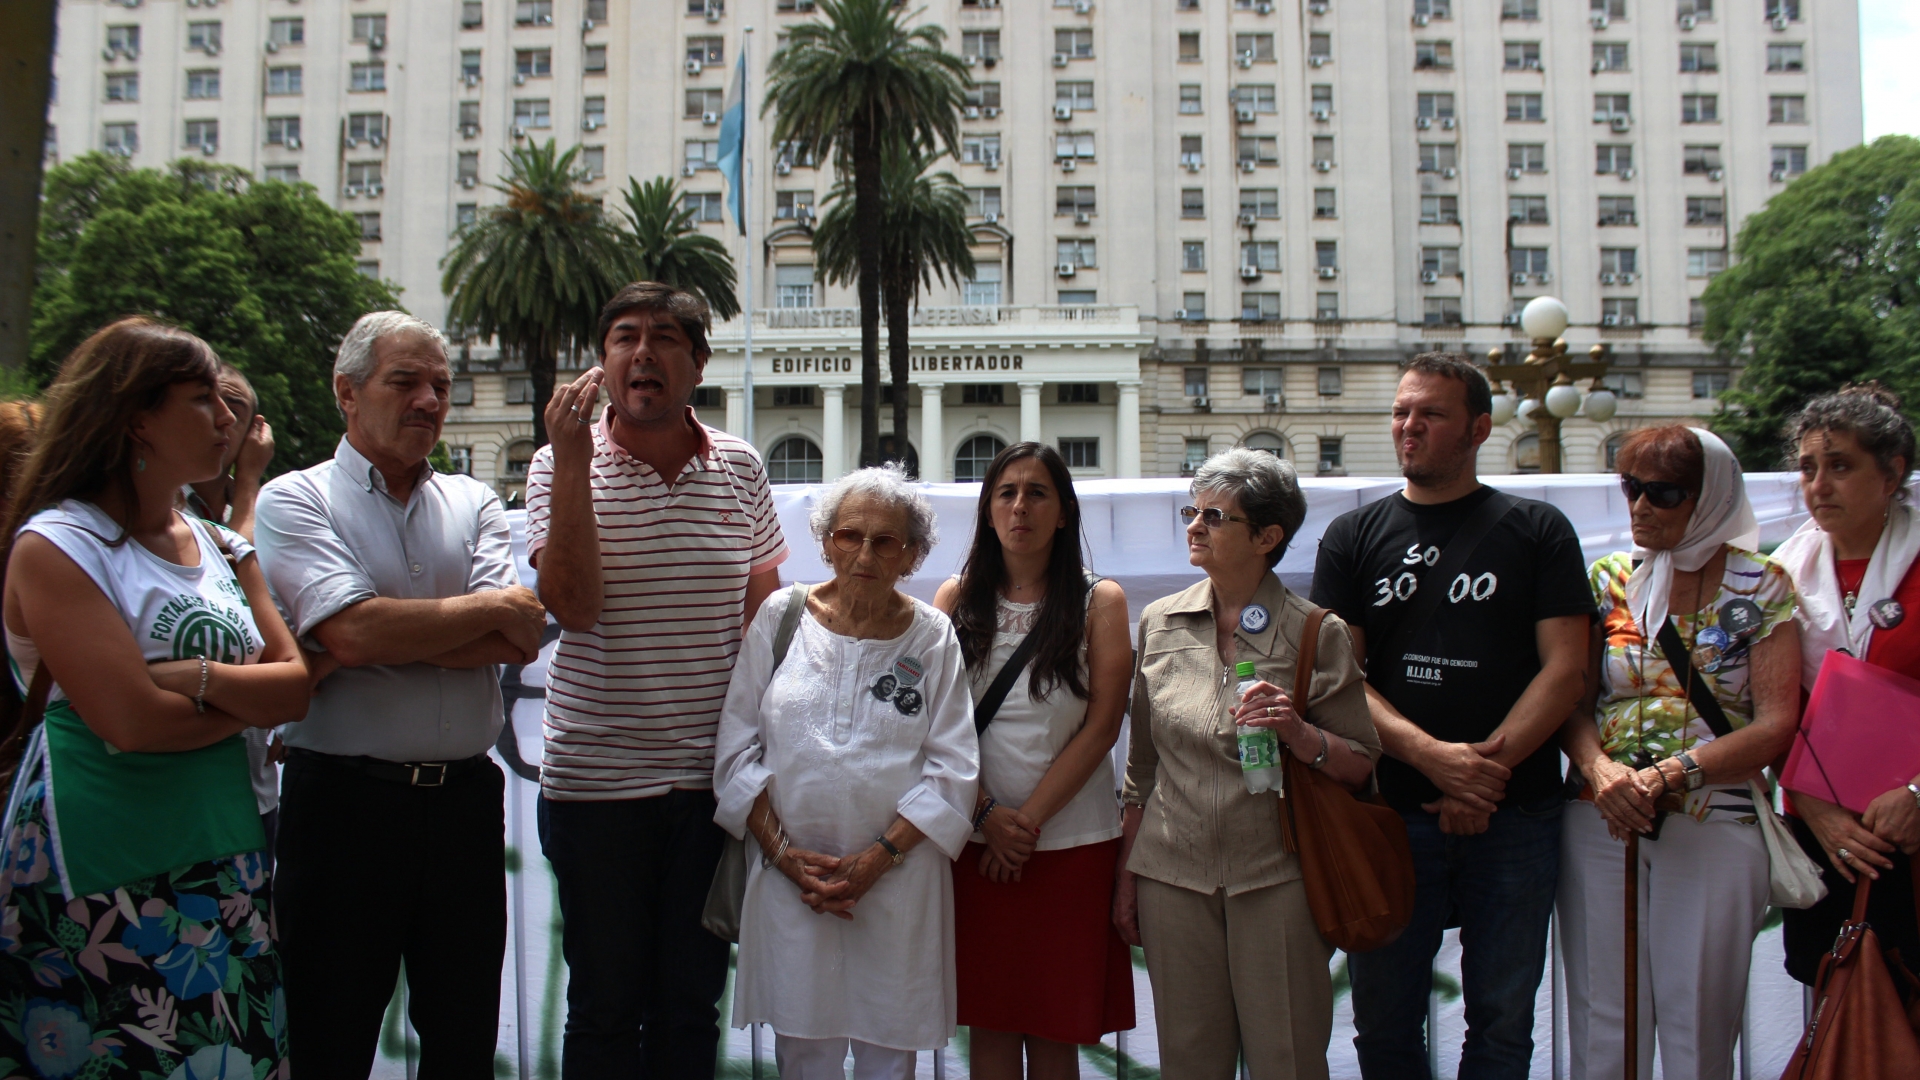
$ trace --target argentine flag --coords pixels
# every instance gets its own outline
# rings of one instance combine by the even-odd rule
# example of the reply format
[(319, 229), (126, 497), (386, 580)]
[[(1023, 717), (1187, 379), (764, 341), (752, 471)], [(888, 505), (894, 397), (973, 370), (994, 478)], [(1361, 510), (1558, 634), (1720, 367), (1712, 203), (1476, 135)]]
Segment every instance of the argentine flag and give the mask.
[(746, 57), (743, 49), (726, 96), (719, 137), (719, 155), (717, 163), (728, 185), (727, 205), (742, 235), (746, 233), (746, 222), (743, 212), (742, 185), (745, 150), (744, 141), (746, 126)]

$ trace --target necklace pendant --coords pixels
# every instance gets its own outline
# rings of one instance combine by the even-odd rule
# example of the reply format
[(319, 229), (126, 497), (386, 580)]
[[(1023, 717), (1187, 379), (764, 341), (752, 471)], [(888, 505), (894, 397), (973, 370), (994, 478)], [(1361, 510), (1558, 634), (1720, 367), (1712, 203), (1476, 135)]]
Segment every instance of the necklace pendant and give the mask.
[(1857, 591), (1847, 591), (1843, 596), (1843, 604), (1850, 617), (1854, 612), (1856, 607), (1858, 596)]

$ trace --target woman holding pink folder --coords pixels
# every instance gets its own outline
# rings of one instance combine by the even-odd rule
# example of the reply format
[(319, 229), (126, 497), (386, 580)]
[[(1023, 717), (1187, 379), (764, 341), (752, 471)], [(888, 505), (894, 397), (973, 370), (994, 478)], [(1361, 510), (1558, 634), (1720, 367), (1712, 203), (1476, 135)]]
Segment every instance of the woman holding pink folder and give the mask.
[[(1920, 679), (1920, 519), (1907, 488), (1916, 455), (1913, 423), (1899, 411), (1899, 398), (1874, 382), (1816, 398), (1789, 425), (1788, 434), (1800, 468), (1802, 491), (1812, 518), (1776, 552), (1795, 579), (1799, 591), (1803, 687), (1811, 688), (1829, 651), (1841, 649), (1870, 663)], [(1920, 938), (1909, 858), (1920, 848), (1920, 776), (1873, 799), (1864, 815), (1803, 793), (1791, 792), (1788, 821), (1803, 848), (1825, 871), (1828, 896), (1810, 909), (1785, 911), (1786, 970), (1802, 983), (1813, 984), (1821, 955), (1830, 949), (1854, 902), (1854, 881), (1862, 874), (1874, 881), (1866, 913), (1883, 945), (1898, 949), (1909, 967), (1920, 971)]]

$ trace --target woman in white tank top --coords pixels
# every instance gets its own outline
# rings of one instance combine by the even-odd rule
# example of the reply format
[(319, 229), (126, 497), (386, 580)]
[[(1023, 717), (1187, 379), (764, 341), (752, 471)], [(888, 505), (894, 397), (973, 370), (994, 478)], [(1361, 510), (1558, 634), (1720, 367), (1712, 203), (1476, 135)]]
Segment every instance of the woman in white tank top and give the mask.
[[(1126, 706), (1132, 658), (1125, 595), (1116, 583), (1093, 578), (1082, 566), (1079, 507), (1066, 464), (1052, 447), (1028, 441), (1007, 448), (991, 463), (982, 486), (974, 542), (960, 576), (942, 585), (934, 604), (953, 618), (971, 680), (980, 735), (981, 778), (975, 837), (954, 868), (958, 1022), (971, 1026), (971, 1068), (980, 1080), (1047, 1080), (1078, 1075), (1079, 1046), (1134, 1025), (1130, 953), (1112, 926), (1110, 914), (1121, 827), (1111, 754)], [(1003, 676), (1010, 662), (1017, 665), (1009, 683)]]

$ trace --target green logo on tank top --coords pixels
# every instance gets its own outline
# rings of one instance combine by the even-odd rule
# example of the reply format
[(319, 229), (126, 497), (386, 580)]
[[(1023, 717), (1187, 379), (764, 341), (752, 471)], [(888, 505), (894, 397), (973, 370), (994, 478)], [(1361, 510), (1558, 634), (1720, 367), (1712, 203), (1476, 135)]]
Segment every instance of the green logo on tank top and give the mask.
[(230, 664), (241, 663), (254, 649), (255, 645), (247, 628), (231, 614), (209, 604), (202, 596), (184, 595), (170, 600), (159, 612), (150, 631), (150, 638), (170, 643), (172, 658), (179, 659), (204, 657), (213, 662)]

